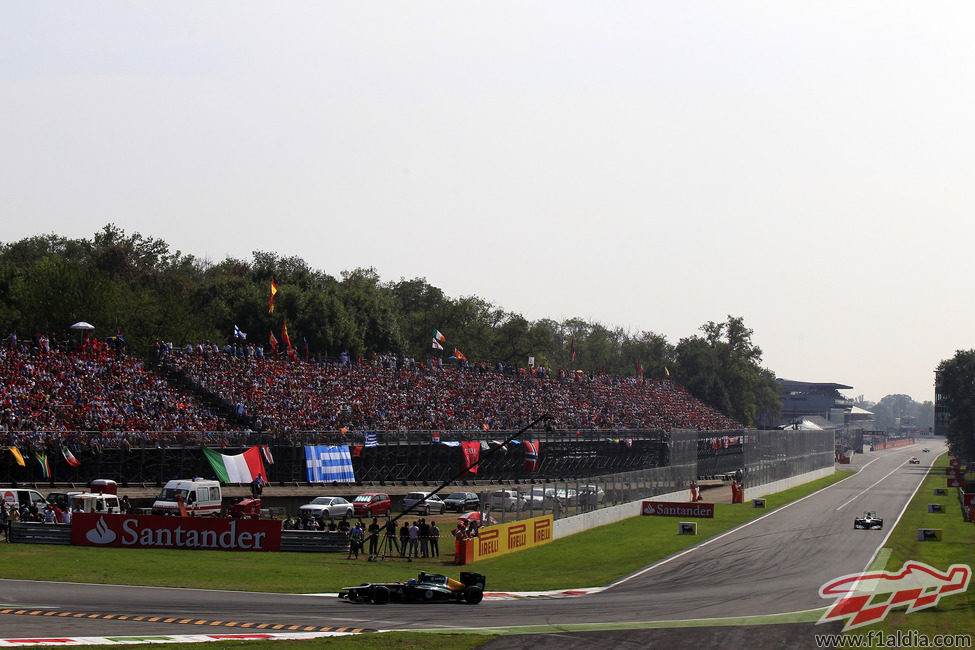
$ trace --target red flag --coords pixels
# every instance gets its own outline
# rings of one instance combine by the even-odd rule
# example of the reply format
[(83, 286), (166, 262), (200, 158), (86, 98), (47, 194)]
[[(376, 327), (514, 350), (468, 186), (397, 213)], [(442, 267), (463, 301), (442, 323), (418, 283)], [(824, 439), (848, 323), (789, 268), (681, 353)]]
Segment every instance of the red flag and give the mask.
[(642, 364), (638, 359), (637, 370), (637, 376), (641, 378), (642, 380), (643, 376), (643, 369)]
[(278, 290), (278, 288), (272, 275), (270, 286), (269, 314), (273, 314), (274, 310), (274, 297)]
[(276, 355), (278, 351), (278, 343), (277, 339), (273, 336), (273, 332), (269, 332), (269, 341), (273, 351)]
[(455, 348), (454, 355), (454, 357), (458, 360), (463, 361), (467, 361), (467, 359), (459, 350)]
[(464, 455), (465, 463), (465, 468), (468, 472), (473, 474), (477, 473), (477, 466), (481, 449), (480, 442), (474, 441), (465, 441), (461, 443)]
[(576, 354), (574, 348), (574, 334), (571, 339), (570, 346), (570, 353), (571, 361), (574, 362), (576, 361)]

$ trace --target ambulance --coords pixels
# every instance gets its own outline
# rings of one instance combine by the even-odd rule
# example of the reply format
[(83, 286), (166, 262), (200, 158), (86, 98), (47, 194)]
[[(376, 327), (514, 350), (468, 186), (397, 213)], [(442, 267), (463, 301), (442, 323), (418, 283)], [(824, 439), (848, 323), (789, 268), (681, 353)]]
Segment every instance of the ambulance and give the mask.
[(222, 497), (220, 483), (216, 480), (192, 479), (179, 479), (168, 481), (152, 505), (151, 513), (157, 515), (181, 515), (181, 506), (184, 508), (187, 516), (206, 516), (215, 517), (220, 516), (222, 507)]

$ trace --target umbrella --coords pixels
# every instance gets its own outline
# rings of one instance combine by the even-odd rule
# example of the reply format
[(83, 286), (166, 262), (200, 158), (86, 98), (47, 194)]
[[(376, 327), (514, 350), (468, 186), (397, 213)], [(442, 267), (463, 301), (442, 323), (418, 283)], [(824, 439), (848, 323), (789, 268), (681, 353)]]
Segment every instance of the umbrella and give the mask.
[(81, 330), (91, 330), (95, 329), (94, 326), (84, 321), (80, 321), (70, 326), (70, 329)]
[[(458, 521), (464, 522), (475, 521), (482, 522), (482, 513), (475, 511), (473, 512), (466, 513), (458, 517)], [(497, 524), (496, 520), (488, 514), (487, 516), (487, 522), (485, 525)]]

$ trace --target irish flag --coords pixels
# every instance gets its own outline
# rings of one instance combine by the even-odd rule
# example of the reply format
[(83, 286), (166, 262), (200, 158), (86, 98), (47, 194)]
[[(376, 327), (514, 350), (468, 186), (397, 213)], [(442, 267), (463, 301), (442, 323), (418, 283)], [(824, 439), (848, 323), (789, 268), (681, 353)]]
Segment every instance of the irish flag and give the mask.
[(215, 473), (218, 480), (225, 483), (250, 483), (260, 474), (267, 478), (263, 464), (261, 450), (257, 445), (240, 454), (234, 455), (225, 455), (203, 446), (203, 450)]

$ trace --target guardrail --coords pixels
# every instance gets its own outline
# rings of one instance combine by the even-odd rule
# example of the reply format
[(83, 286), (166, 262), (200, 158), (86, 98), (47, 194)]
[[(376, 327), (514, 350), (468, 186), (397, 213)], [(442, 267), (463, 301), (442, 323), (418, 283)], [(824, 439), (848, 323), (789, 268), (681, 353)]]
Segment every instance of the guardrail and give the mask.
[(29, 543), (71, 545), (71, 526), (66, 524), (48, 524), (33, 522), (11, 521), (10, 524), (8, 541), (16, 543)]

